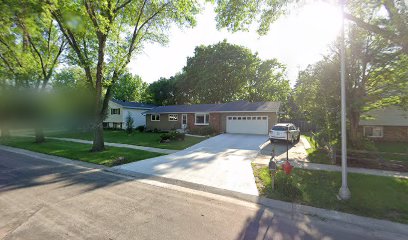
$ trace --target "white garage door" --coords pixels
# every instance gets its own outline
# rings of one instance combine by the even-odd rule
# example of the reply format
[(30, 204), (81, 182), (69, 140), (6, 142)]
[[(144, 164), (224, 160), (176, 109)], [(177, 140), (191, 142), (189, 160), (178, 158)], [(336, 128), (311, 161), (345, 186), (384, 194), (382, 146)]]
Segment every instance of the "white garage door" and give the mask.
[(266, 116), (227, 116), (226, 123), (226, 132), (229, 133), (234, 133), (255, 134), (267, 134), (268, 132), (268, 117)]

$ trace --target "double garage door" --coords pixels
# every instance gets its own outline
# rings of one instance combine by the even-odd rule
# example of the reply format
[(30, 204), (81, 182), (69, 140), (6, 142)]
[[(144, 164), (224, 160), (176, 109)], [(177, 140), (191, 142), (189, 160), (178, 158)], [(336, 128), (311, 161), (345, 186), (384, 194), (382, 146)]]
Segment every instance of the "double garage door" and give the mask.
[(266, 116), (259, 116), (256, 115), (252, 116), (227, 116), (226, 119), (226, 132), (229, 133), (233, 133), (254, 134), (267, 134), (268, 132), (268, 117)]

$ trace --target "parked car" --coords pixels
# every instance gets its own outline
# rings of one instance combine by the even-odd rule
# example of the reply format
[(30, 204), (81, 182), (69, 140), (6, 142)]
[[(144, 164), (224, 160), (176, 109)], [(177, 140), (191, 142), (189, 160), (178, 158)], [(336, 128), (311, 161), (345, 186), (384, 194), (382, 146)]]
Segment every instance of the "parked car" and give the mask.
[(295, 126), (294, 124), (288, 123), (281, 123), (274, 125), (270, 131), (269, 132), (269, 138), (272, 144), (274, 140), (286, 140), (289, 142), (294, 143), (295, 141), (299, 141), (300, 137), (300, 129)]

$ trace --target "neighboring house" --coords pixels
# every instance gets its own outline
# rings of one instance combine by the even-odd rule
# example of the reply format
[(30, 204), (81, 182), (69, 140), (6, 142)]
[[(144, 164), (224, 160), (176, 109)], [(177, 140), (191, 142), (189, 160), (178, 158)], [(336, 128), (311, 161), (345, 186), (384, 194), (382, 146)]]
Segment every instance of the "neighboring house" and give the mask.
[(167, 106), (160, 106), (152, 109), (146, 112), (146, 128), (150, 130), (158, 129), (163, 130), (183, 129), (192, 131), (198, 128), (211, 127), (215, 132), (222, 133), (226, 132), (229, 133), (266, 134), (273, 125), (277, 123), (280, 102), (253, 102), (239, 101), (230, 103), (216, 104), (177, 105)]
[(103, 123), (104, 128), (126, 129), (126, 119), (129, 114), (134, 120), (133, 127), (142, 126), (140, 125), (146, 126), (146, 118), (142, 113), (155, 107), (157, 107), (153, 105), (135, 102), (130, 102), (118, 100), (113, 99), (109, 102), (108, 113)]
[(385, 141), (397, 141), (408, 142), (408, 111), (401, 110), (396, 107), (387, 107), (387, 108), (372, 110), (366, 113), (367, 119), (360, 120), (361, 132), (363, 136), (374, 140)]

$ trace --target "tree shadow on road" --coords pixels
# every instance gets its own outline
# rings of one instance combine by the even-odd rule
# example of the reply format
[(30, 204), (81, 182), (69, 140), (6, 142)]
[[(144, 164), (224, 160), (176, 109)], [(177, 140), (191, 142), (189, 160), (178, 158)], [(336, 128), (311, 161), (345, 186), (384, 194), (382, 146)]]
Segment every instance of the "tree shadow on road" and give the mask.
[(56, 184), (60, 187), (65, 187), (74, 185), (78, 185), (82, 186), (82, 191), (89, 191), (106, 186), (119, 184), (129, 180), (119, 176), (110, 175), (109, 177), (98, 169), (88, 168), (77, 165), (69, 164), (63, 164), (56, 162), (42, 160), (10, 152), (0, 151), (0, 192), (10, 191), (18, 189), (29, 188), (47, 185)]

